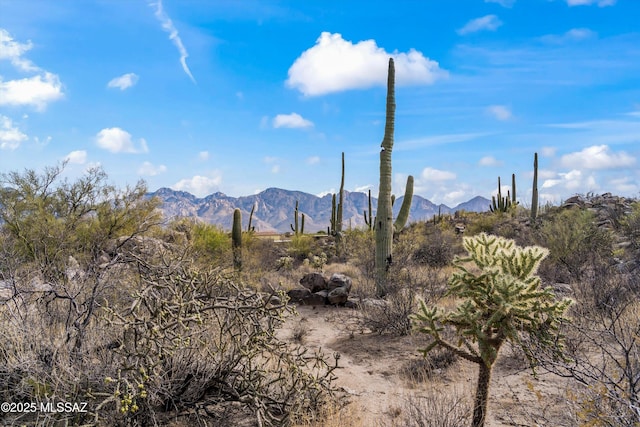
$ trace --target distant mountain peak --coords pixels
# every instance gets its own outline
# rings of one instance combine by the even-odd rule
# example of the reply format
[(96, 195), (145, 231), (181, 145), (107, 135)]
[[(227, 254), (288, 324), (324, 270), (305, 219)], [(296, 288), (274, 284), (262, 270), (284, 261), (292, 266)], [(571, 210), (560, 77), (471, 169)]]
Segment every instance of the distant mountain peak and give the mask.
[[(293, 221), (293, 214), (296, 201), (299, 205), (299, 210), (305, 214), (305, 232), (326, 231), (331, 215), (331, 193), (321, 197), (303, 192), (270, 187), (257, 194), (235, 198), (220, 192), (213, 193), (201, 199), (187, 192), (163, 187), (148, 195), (158, 197), (162, 202), (161, 208), (166, 218), (186, 217), (197, 218), (205, 222), (218, 225), (225, 229), (231, 229), (232, 213), (235, 208), (240, 208), (243, 213), (243, 228), (248, 221), (248, 214), (254, 205), (258, 207), (254, 213), (253, 222), (257, 231), (272, 231), (285, 232), (290, 230), (290, 225)], [(458, 210), (474, 211), (478, 212), (487, 211), (490, 203), (488, 199), (478, 196), (453, 208), (443, 204), (437, 205), (419, 195), (414, 195), (409, 221), (427, 220), (440, 213), (452, 213)], [(344, 191), (344, 205), (343, 211), (345, 228), (365, 226), (363, 212), (368, 209), (368, 198), (366, 193)], [(402, 202), (401, 196), (394, 205), (394, 214), (397, 214)], [(372, 197), (374, 216), (377, 199)]]

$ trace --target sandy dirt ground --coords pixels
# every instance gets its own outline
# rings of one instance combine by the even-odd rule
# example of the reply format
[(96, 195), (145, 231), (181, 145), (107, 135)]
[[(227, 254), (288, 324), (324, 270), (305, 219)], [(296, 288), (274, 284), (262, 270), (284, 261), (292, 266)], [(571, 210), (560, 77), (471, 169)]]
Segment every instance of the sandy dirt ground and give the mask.
[[(356, 320), (356, 310), (337, 307), (317, 307), (299, 306), (297, 315), (292, 315), (279, 332), (284, 339), (294, 340), (294, 331), (304, 329), (302, 344), (311, 349), (320, 349), (327, 355), (340, 354), (336, 383), (341, 389), (353, 420), (353, 426), (395, 426), (406, 425), (407, 408), (408, 402), (427, 396), (445, 397), (455, 395), (465, 397), (470, 408), (475, 389), (477, 367), (461, 359), (426, 380), (417, 380), (406, 372), (416, 372), (408, 367), (420, 366), (422, 355), (416, 350), (425, 344), (425, 338), (417, 334), (401, 337), (375, 334), (363, 329)], [(510, 426), (571, 426), (566, 404), (567, 387), (563, 379), (547, 374), (534, 377), (522, 358), (508, 348), (504, 348), (494, 370), (487, 427)]]

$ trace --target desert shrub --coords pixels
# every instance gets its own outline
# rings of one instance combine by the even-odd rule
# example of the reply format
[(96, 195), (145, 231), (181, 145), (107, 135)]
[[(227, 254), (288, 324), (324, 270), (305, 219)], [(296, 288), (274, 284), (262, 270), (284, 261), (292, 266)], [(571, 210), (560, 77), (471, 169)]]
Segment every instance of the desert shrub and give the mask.
[(616, 278), (617, 286), (626, 290), (620, 293), (617, 301), (604, 309), (584, 304), (576, 304), (571, 311), (571, 321), (563, 323), (561, 331), (566, 337), (566, 358), (559, 359), (538, 348), (534, 349), (540, 367), (556, 374), (574, 379), (577, 383), (569, 395), (569, 402), (573, 408), (579, 425), (609, 426), (636, 426), (640, 424), (640, 343), (638, 339), (640, 335), (640, 291), (637, 286), (640, 277), (621, 274)]
[(412, 328), (410, 316), (414, 314), (417, 306), (415, 289), (408, 288), (406, 289), (395, 289), (387, 294), (384, 300), (375, 300), (371, 299), (361, 302), (361, 308), (358, 314), (358, 320), (362, 327), (366, 328), (377, 334), (407, 335), (411, 333)]
[(455, 236), (444, 232), (434, 226), (434, 230), (425, 237), (424, 240), (413, 254), (413, 259), (417, 264), (432, 267), (442, 267), (450, 265), (453, 260), (456, 248)]
[(549, 249), (550, 253), (548, 259), (542, 266), (541, 275), (552, 282), (563, 282), (580, 281), (584, 279), (590, 270), (599, 265), (608, 265), (612, 252), (612, 239), (608, 232), (597, 227), (594, 221), (594, 214), (588, 210), (570, 209), (564, 209), (556, 214), (546, 217), (540, 228), (538, 235), (539, 244)]
[(465, 231), (465, 234), (471, 236), (481, 233), (486, 233), (495, 234), (495, 228), (501, 223), (511, 217), (508, 215), (500, 212), (498, 213), (485, 212), (483, 213), (467, 213), (467, 223)]
[(428, 354), (425, 358), (412, 359), (403, 365), (401, 369), (401, 374), (404, 378), (413, 383), (425, 383), (431, 380), (435, 377), (442, 377), (442, 372), (454, 365), (458, 358), (455, 353), (447, 349), (438, 349)]
[(200, 222), (192, 224), (190, 233), (192, 237), (192, 244), (195, 252), (194, 255), (201, 258), (208, 263), (213, 263), (220, 266), (226, 265), (230, 265), (231, 261), (231, 242), (230, 235), (219, 226), (215, 225)]
[(290, 309), (285, 304), (272, 305), (266, 297), (193, 257), (199, 244), (202, 250), (220, 249), (228, 238), (215, 229), (205, 227), (195, 232), (197, 244), (193, 246), (193, 229), (187, 225), (167, 242), (160, 238), (172, 232), (153, 228), (161, 223), (155, 210), (155, 201), (146, 199), (144, 184), (122, 191), (106, 185), (101, 171), (93, 170), (76, 182), (55, 184), (62, 168), (53, 168), (40, 175), (32, 171), (4, 175), (0, 191), (0, 282), (0, 396), (7, 402), (33, 402), (47, 400), (87, 403), (88, 412), (66, 413), (4, 414), (3, 425), (158, 425), (185, 412), (220, 421), (203, 407), (238, 405), (262, 425), (287, 425), (299, 414), (313, 415), (332, 394), (331, 373), (335, 366), (321, 356), (279, 340), (274, 333)]
[(373, 279), (375, 268), (375, 235), (367, 229), (351, 229), (344, 232), (344, 251), (348, 256), (349, 262), (353, 265), (359, 268), (365, 278)]
[(632, 249), (637, 252), (640, 251), (640, 202), (636, 201), (638, 202), (633, 203), (631, 212), (628, 212), (625, 216), (621, 221), (621, 228), (624, 234), (631, 244)]
[(420, 396), (410, 396), (406, 398), (397, 425), (421, 427), (465, 427), (469, 425), (472, 413), (471, 404), (462, 391), (456, 390), (445, 393), (432, 388)]

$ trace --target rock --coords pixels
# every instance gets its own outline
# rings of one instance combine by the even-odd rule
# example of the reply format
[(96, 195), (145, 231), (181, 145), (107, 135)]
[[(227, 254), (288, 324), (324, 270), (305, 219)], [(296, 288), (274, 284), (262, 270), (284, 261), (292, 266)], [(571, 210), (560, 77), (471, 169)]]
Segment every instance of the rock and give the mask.
[(311, 291), (313, 293), (323, 290), (327, 289), (327, 281), (325, 277), (320, 273), (314, 272), (316, 273), (311, 273), (307, 274), (300, 280), (300, 284)]
[(327, 297), (329, 304), (335, 305), (347, 303), (349, 293), (346, 287), (337, 287), (329, 292)]
[(309, 297), (312, 293), (309, 289), (305, 288), (297, 288), (287, 291), (287, 294), (291, 302), (295, 303), (299, 303)]
[(343, 274), (336, 273), (332, 275), (327, 284), (327, 290), (331, 291), (337, 288), (346, 288), (347, 295), (349, 293), (352, 285), (352, 281), (351, 278)]
[(329, 291), (327, 290), (321, 290), (323, 291), (319, 291), (314, 294), (320, 295), (324, 298), (326, 299), (328, 296)]
[(345, 307), (348, 308), (355, 309), (359, 308), (359, 305), (357, 301), (352, 299), (348, 299), (344, 304)]
[(324, 292), (328, 292), (326, 291), (322, 291), (320, 292), (311, 294), (300, 302), (302, 305), (313, 306), (318, 306), (325, 305), (327, 301), (327, 300), (326, 296), (321, 293)]

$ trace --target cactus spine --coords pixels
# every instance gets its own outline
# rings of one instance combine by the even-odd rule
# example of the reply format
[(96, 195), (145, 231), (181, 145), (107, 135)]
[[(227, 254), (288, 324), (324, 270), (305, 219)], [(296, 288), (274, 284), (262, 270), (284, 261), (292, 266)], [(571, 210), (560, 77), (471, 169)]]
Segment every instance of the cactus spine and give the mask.
[(376, 225), (375, 269), (376, 273), (376, 292), (378, 296), (384, 296), (387, 292), (387, 273), (392, 261), (392, 247), (393, 233), (391, 188), (392, 168), (391, 157), (393, 146), (395, 119), (395, 72), (393, 59), (389, 58), (388, 73), (386, 107), (386, 119), (384, 137), (381, 145), (380, 158), (380, 178)]
[(237, 272), (242, 270), (242, 215), (240, 209), (236, 208), (233, 215), (233, 221), (231, 237), (232, 237), (232, 244), (233, 260), (234, 268)]
[[(296, 201), (294, 212), (294, 224), (290, 224), (291, 229), (294, 233), (296, 235), (300, 234), (304, 234), (304, 230), (305, 216), (303, 212), (300, 216), (299, 213), (299, 203), (300, 202)], [(300, 224), (299, 221), (299, 216), (300, 218)]]
[(538, 187), (537, 183), (538, 173), (538, 156), (536, 152), (534, 155), (534, 162), (533, 169), (534, 167), (533, 178), (532, 198), (531, 209), (531, 217), (532, 221), (536, 221), (538, 210)]

